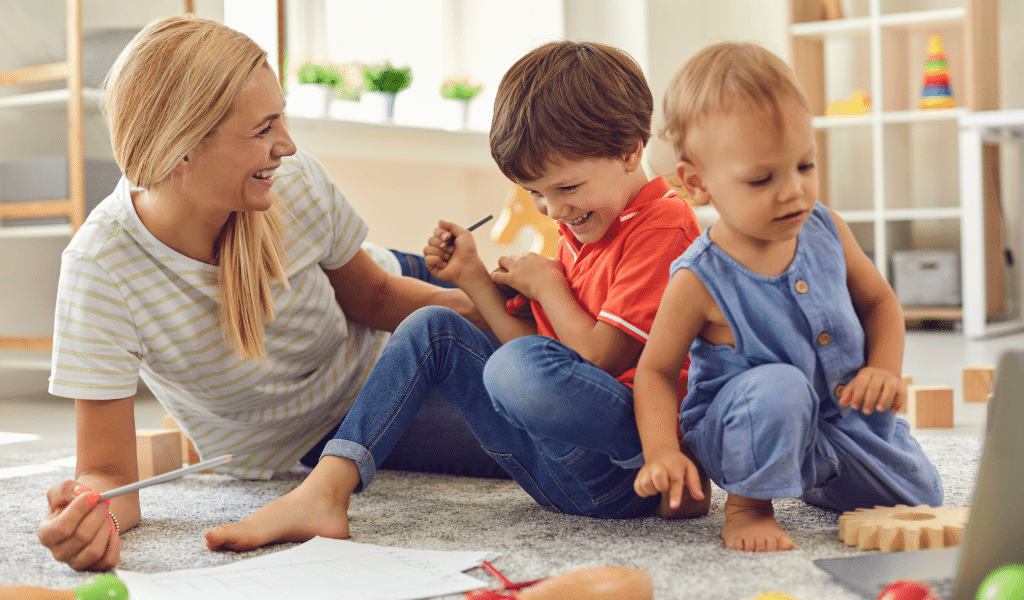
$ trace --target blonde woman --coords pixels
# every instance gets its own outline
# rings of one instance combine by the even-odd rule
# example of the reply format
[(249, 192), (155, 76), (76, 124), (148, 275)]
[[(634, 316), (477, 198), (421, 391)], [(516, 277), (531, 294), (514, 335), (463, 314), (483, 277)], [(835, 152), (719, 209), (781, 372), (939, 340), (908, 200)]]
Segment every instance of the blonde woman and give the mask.
[(106, 107), (115, 157), (125, 176), (113, 193), (93, 211), (63, 254), (57, 303), (50, 393), (75, 399), (77, 431), (77, 478), (54, 486), (48, 493), (50, 511), (37, 533), (54, 557), (76, 569), (105, 570), (117, 565), (121, 548), (118, 534), (140, 522), (138, 493), (99, 503), (97, 493), (138, 480), (133, 407), (139, 376), (207, 458), (230, 453), (236, 458), (222, 471), (242, 478), (266, 478), (295, 464), (308, 453), (318, 459), (317, 443), (335, 431), (398, 323), (416, 308), (439, 303), (475, 319), (476, 313), (465, 294), (401, 275), (399, 256), (363, 243), (368, 229), (317, 161), (298, 151), (283, 125), (284, 96), (264, 51), (249, 38), (217, 22), (186, 16), (160, 20), (145, 28), (122, 53), (108, 77)]

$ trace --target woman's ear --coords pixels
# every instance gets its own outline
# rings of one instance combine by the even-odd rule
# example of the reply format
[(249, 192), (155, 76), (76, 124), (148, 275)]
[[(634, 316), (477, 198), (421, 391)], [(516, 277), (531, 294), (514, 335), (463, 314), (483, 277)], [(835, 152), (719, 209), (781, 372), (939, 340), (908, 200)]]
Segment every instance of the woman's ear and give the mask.
[(178, 162), (175, 167), (175, 171), (179, 173), (183, 174), (187, 172), (191, 169), (191, 164), (189, 155), (185, 154)]
[(688, 197), (697, 205), (705, 205), (709, 203), (711, 198), (710, 194), (707, 190), (695, 165), (688, 161), (684, 160), (677, 163), (676, 173)]

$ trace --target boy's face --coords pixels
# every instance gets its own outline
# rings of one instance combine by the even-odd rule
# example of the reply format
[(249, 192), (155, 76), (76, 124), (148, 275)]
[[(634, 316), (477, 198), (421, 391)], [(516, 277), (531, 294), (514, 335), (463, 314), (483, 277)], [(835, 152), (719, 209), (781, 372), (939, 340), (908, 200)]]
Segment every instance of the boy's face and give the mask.
[(678, 172), (688, 190), (700, 204), (711, 203), (719, 213), (719, 219), (712, 228), (713, 240), (720, 245), (742, 244), (745, 248), (764, 249), (774, 242), (793, 240), (813, 209), (818, 197), (818, 181), (815, 166), (816, 145), (810, 114), (797, 102), (785, 99), (780, 105), (781, 127), (776, 127), (770, 114), (759, 108), (741, 105), (726, 112), (714, 113), (693, 128), (687, 140), (687, 147), (693, 150), (694, 162), (680, 162)]
[(539, 212), (566, 225), (580, 243), (591, 243), (601, 239), (638, 191), (637, 178), (633, 175), (639, 167), (643, 149), (638, 143), (637, 150), (625, 158), (612, 157), (564, 159), (560, 157), (548, 163), (543, 175), (537, 180), (520, 182), (521, 187), (528, 191)]

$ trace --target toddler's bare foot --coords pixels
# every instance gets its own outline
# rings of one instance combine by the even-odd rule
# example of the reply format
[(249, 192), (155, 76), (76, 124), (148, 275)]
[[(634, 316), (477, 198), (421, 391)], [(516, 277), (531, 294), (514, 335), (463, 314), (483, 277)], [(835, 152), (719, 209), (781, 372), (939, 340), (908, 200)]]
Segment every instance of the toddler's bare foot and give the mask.
[(725, 524), (720, 535), (729, 549), (752, 552), (767, 552), (791, 550), (796, 547), (792, 540), (779, 525), (774, 517), (774, 512), (771, 500), (760, 500), (730, 495), (725, 504)]
[(689, 518), (704, 516), (710, 512), (711, 500), (711, 484), (709, 478), (700, 464), (690, 450), (686, 443), (681, 439), (679, 439), (680, 449), (698, 468), (703, 495), (703, 499), (698, 500), (693, 497), (686, 486), (683, 487), (682, 502), (678, 508), (671, 508), (669, 494), (661, 494), (660, 502), (655, 512), (658, 517), (670, 519)]
[(318, 536), (339, 539), (349, 538), (349, 522), (347, 512), (350, 502), (350, 493), (358, 483), (358, 470), (356, 483), (349, 488), (347, 493), (338, 493), (338, 472), (323, 467), (328, 457), (324, 458), (302, 484), (284, 496), (269, 503), (242, 521), (235, 524), (218, 527), (208, 531), (204, 535), (209, 550), (227, 550), (246, 551), (273, 543), (290, 542), (303, 542)]

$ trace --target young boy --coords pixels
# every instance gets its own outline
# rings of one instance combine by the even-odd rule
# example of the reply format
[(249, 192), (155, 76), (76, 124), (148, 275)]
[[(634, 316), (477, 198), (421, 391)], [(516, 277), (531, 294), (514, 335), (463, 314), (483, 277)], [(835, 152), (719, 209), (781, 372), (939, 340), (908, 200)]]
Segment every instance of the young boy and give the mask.
[(687, 193), (699, 204), (712, 204), (721, 216), (672, 266), (672, 274), (637, 370), (635, 408), (646, 461), (634, 485), (639, 495), (676, 494), (690, 461), (663, 438), (675, 429), (666, 422), (676, 414), (676, 381), (689, 353), (689, 390), (679, 414), (685, 440), (714, 482), (728, 492), (722, 538), (728, 548), (750, 551), (789, 550), (795, 545), (774, 519), (771, 499), (793, 497), (838, 511), (879, 504), (942, 504), (942, 488), (937, 472), (894, 412), (903, 359), (904, 327), (901, 309), (894, 293), (858, 245), (846, 223), (818, 201), (814, 132), (807, 100), (788, 66), (768, 51), (751, 44), (722, 43), (699, 51), (675, 76), (665, 96), (666, 131), (679, 157), (677, 172)]
[[(481, 331), (452, 311), (436, 307), (419, 310), (400, 325), (319, 463), (299, 487), (237, 524), (206, 532), (209, 548), (245, 549), (279, 541), (300, 541), (315, 536), (347, 538), (349, 494), (364, 490), (433, 387), (459, 412), (485, 449), (541, 506), (566, 513), (606, 518), (707, 514), (710, 486), (693, 467), (687, 473), (687, 498), (659, 507), (659, 497), (639, 497), (631, 485), (644, 458), (631, 403), (633, 373), (668, 278), (670, 261), (701, 234), (690, 206), (676, 196), (661, 177), (649, 182), (640, 163), (649, 136), (653, 99), (639, 66), (620, 50), (592, 43), (552, 42), (527, 54), (508, 71), (498, 89), (490, 138), (492, 154), (503, 173), (529, 191), (539, 211), (558, 221), (561, 234), (556, 261), (533, 254), (501, 258), (493, 277), (479, 258), (469, 231), (442, 221), (424, 251), (432, 273), (465, 289), (503, 345), (496, 350)], [(499, 284), (511, 287), (530, 300), (532, 312), (527, 318), (514, 317)], [(685, 390), (685, 372), (677, 372), (675, 384)], [(676, 430), (667, 433), (679, 452)]]

